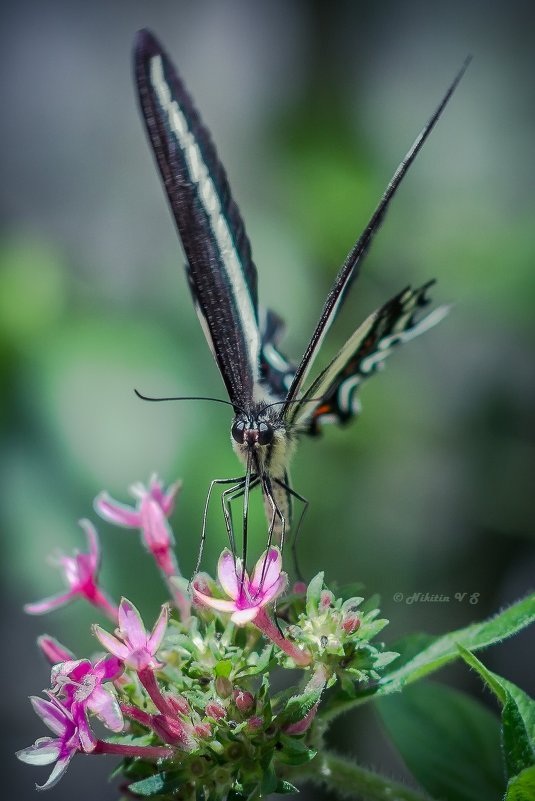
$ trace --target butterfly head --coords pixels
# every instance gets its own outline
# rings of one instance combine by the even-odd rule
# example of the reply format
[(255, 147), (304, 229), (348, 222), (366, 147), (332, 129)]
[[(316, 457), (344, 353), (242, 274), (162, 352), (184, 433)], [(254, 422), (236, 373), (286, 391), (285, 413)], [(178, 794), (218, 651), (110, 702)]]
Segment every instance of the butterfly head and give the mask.
[(256, 471), (262, 472), (275, 463), (287, 460), (285, 454), (289, 445), (285, 424), (280, 412), (280, 407), (273, 406), (265, 402), (256, 404), (248, 411), (239, 411), (234, 419), (231, 429), (232, 444), (237, 455), (245, 465), (252, 456)]
[(267, 421), (263, 420), (247, 419), (240, 416), (235, 419), (231, 429), (231, 434), (234, 441), (240, 446), (244, 446), (250, 449), (259, 446), (266, 446), (272, 443), (274, 436), (274, 427)]

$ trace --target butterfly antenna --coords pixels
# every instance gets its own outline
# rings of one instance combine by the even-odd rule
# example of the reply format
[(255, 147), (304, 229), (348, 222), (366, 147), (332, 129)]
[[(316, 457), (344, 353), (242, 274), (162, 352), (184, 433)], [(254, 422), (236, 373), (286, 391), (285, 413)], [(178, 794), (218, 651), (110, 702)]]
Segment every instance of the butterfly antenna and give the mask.
[(134, 389), (136, 396), (144, 401), (155, 402), (171, 401), (194, 400), (209, 401), (230, 406), (234, 409), (244, 414), (246, 414), (242, 408), (237, 406), (231, 402), (223, 399), (206, 396), (184, 396), (162, 397), (155, 397), (145, 396), (136, 389)]

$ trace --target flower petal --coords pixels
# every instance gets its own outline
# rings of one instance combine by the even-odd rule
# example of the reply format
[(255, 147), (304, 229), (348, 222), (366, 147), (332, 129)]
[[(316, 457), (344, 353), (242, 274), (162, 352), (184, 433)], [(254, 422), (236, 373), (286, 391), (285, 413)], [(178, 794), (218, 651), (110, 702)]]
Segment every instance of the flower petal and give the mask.
[(264, 606), (271, 602), (281, 594), (285, 589), (287, 585), (287, 575), (283, 572), (274, 584), (264, 590), (260, 595), (261, 602), (260, 605)]
[(89, 549), (89, 553), (93, 566), (93, 570), (96, 570), (98, 566), (100, 554), (100, 548), (98, 536), (96, 529), (90, 521), (86, 519), (80, 519), (79, 523), (87, 537)]
[(114, 500), (107, 492), (103, 491), (94, 499), (94, 507), (96, 512), (105, 520), (116, 525), (129, 528), (139, 528), (140, 524), (140, 517), (138, 512), (129, 507)]
[(234, 601), (220, 599), (204, 594), (194, 587), (193, 586), (193, 591), (195, 599), (200, 601), (204, 605), (208, 606), (220, 611), (231, 612), (236, 609), (236, 605)]
[(280, 576), (282, 567), (282, 557), (279, 549), (275, 547), (271, 547), (270, 549), (264, 552), (256, 564), (250, 586), (252, 593), (256, 593), (262, 584), (262, 590), (265, 590), (275, 584)]
[(255, 619), (260, 610), (260, 606), (254, 606), (246, 609), (236, 611), (231, 615), (231, 620), (238, 625), (242, 625)]
[(148, 497), (141, 502), (140, 517), (140, 521), (143, 532), (143, 538), (146, 545), (152, 553), (158, 549), (170, 547), (173, 543), (173, 534), (162, 509), (155, 500)]
[(75, 659), (75, 655), (57, 640), (49, 635), (43, 635), (37, 638), (37, 642), (38, 646), (51, 665), (61, 662)]
[(233, 555), (229, 549), (225, 549), (220, 556), (217, 569), (219, 582), (225, 593), (233, 599), (237, 599), (240, 592), (240, 588), (242, 572), (242, 567), (240, 558), (235, 560)]
[(76, 750), (73, 750), (58, 760), (47, 781), (42, 785), (36, 785), (37, 790), (41, 790), (49, 789), (57, 784), (64, 774)]
[(106, 656), (96, 662), (93, 668), (93, 673), (101, 682), (113, 680), (123, 671), (123, 664), (121, 660), (114, 656)]
[(59, 740), (48, 737), (44, 737), (36, 741), (34, 745), (20, 750), (16, 752), (16, 757), (23, 762), (37, 766), (50, 764), (58, 758), (60, 751)]
[(23, 606), (25, 612), (29, 614), (38, 615), (44, 614), (54, 609), (60, 608), (69, 602), (76, 594), (70, 591), (66, 593), (48, 597), (38, 602), (26, 604)]
[(33, 695), (30, 700), (36, 714), (40, 717), (47, 727), (60, 736), (64, 735), (69, 724), (72, 723), (68, 711), (59, 705), (59, 702), (48, 701)]
[(118, 702), (113, 692), (102, 687), (96, 687), (93, 691), (87, 704), (87, 708), (103, 722), (106, 727), (113, 731), (118, 732), (122, 731), (124, 724), (123, 716)]
[(89, 753), (95, 749), (96, 743), (96, 738), (89, 725), (83, 703), (75, 703), (72, 708), (74, 720), (77, 730), (78, 741), (84, 752)]
[(148, 648), (153, 655), (155, 654), (160, 646), (166, 630), (169, 614), (169, 604), (163, 604), (160, 614), (154, 626), (147, 643)]
[(159, 502), (164, 513), (168, 518), (172, 513), (174, 508), (176, 495), (178, 494), (183, 483), (179, 480), (170, 485), (166, 492), (160, 495)]
[(140, 614), (136, 607), (127, 599), (123, 597), (121, 600), (118, 613), (118, 620), (121, 633), (134, 649), (144, 647), (147, 642), (147, 634)]
[(104, 630), (99, 625), (95, 624), (92, 628), (93, 633), (104, 647), (104, 648), (117, 657), (122, 660), (126, 660), (129, 653), (129, 648), (115, 637)]

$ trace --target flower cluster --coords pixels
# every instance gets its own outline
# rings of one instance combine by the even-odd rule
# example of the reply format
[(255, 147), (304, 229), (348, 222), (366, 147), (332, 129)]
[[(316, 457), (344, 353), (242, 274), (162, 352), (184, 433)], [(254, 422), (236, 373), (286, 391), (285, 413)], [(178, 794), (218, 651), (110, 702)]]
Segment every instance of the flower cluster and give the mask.
[[(99, 545), (96, 531), (88, 521), (81, 521), (89, 542), (89, 552), (56, 558), (68, 584), (68, 592), (25, 607), (29, 613), (42, 614), (77, 597), (86, 599), (115, 624), (114, 632), (95, 624), (92, 630), (102, 650), (94, 660), (79, 659), (57, 641), (43, 635), (38, 644), (52, 666), (46, 698), (31, 698), (34, 709), (55, 736), (42, 738), (17, 754), (22, 761), (37, 765), (55, 764), (42, 789), (50, 788), (60, 779), (75, 753), (121, 755), (122, 771), (132, 795), (190, 799), (239, 799), (292, 791), (301, 766), (314, 759), (322, 738), (321, 701), (336, 683), (344, 690), (377, 678), (379, 670), (396, 656), (369, 642), (387, 621), (377, 619), (378, 611), (361, 605), (362, 598), (337, 599), (324, 586), (321, 573), (307, 585), (296, 584), (290, 594), (279, 548), (269, 547), (250, 574), (237, 556), (225, 549), (218, 562), (217, 581), (202, 573), (191, 581), (191, 598), (172, 549), (174, 540), (169, 521), (179, 483), (166, 490), (154, 476), (147, 487), (138, 484), (131, 490), (136, 499), (135, 509), (119, 503), (102, 492), (95, 501), (96, 511), (110, 523), (141, 530), (143, 545), (151, 553), (171, 595), (148, 632), (135, 605), (124, 597), (117, 606), (98, 585)], [(300, 669), (301, 681), (281, 692), (272, 691), (272, 673), (283, 668)], [(96, 736), (95, 721), (111, 732), (105, 739)]]

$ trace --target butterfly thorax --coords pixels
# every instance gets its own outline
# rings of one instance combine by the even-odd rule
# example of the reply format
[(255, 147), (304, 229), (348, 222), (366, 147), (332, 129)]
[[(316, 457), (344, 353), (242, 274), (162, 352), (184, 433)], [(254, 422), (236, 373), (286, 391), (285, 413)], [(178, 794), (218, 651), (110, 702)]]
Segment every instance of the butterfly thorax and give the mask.
[(275, 407), (265, 403), (258, 403), (253, 406), (248, 414), (241, 412), (236, 415), (231, 428), (231, 439), (233, 447), (239, 459), (246, 465), (250, 462), (253, 472), (259, 475), (267, 475), (277, 478), (282, 478), (287, 468), (293, 452), (295, 443), (295, 437), (285, 424), (279, 405)]

